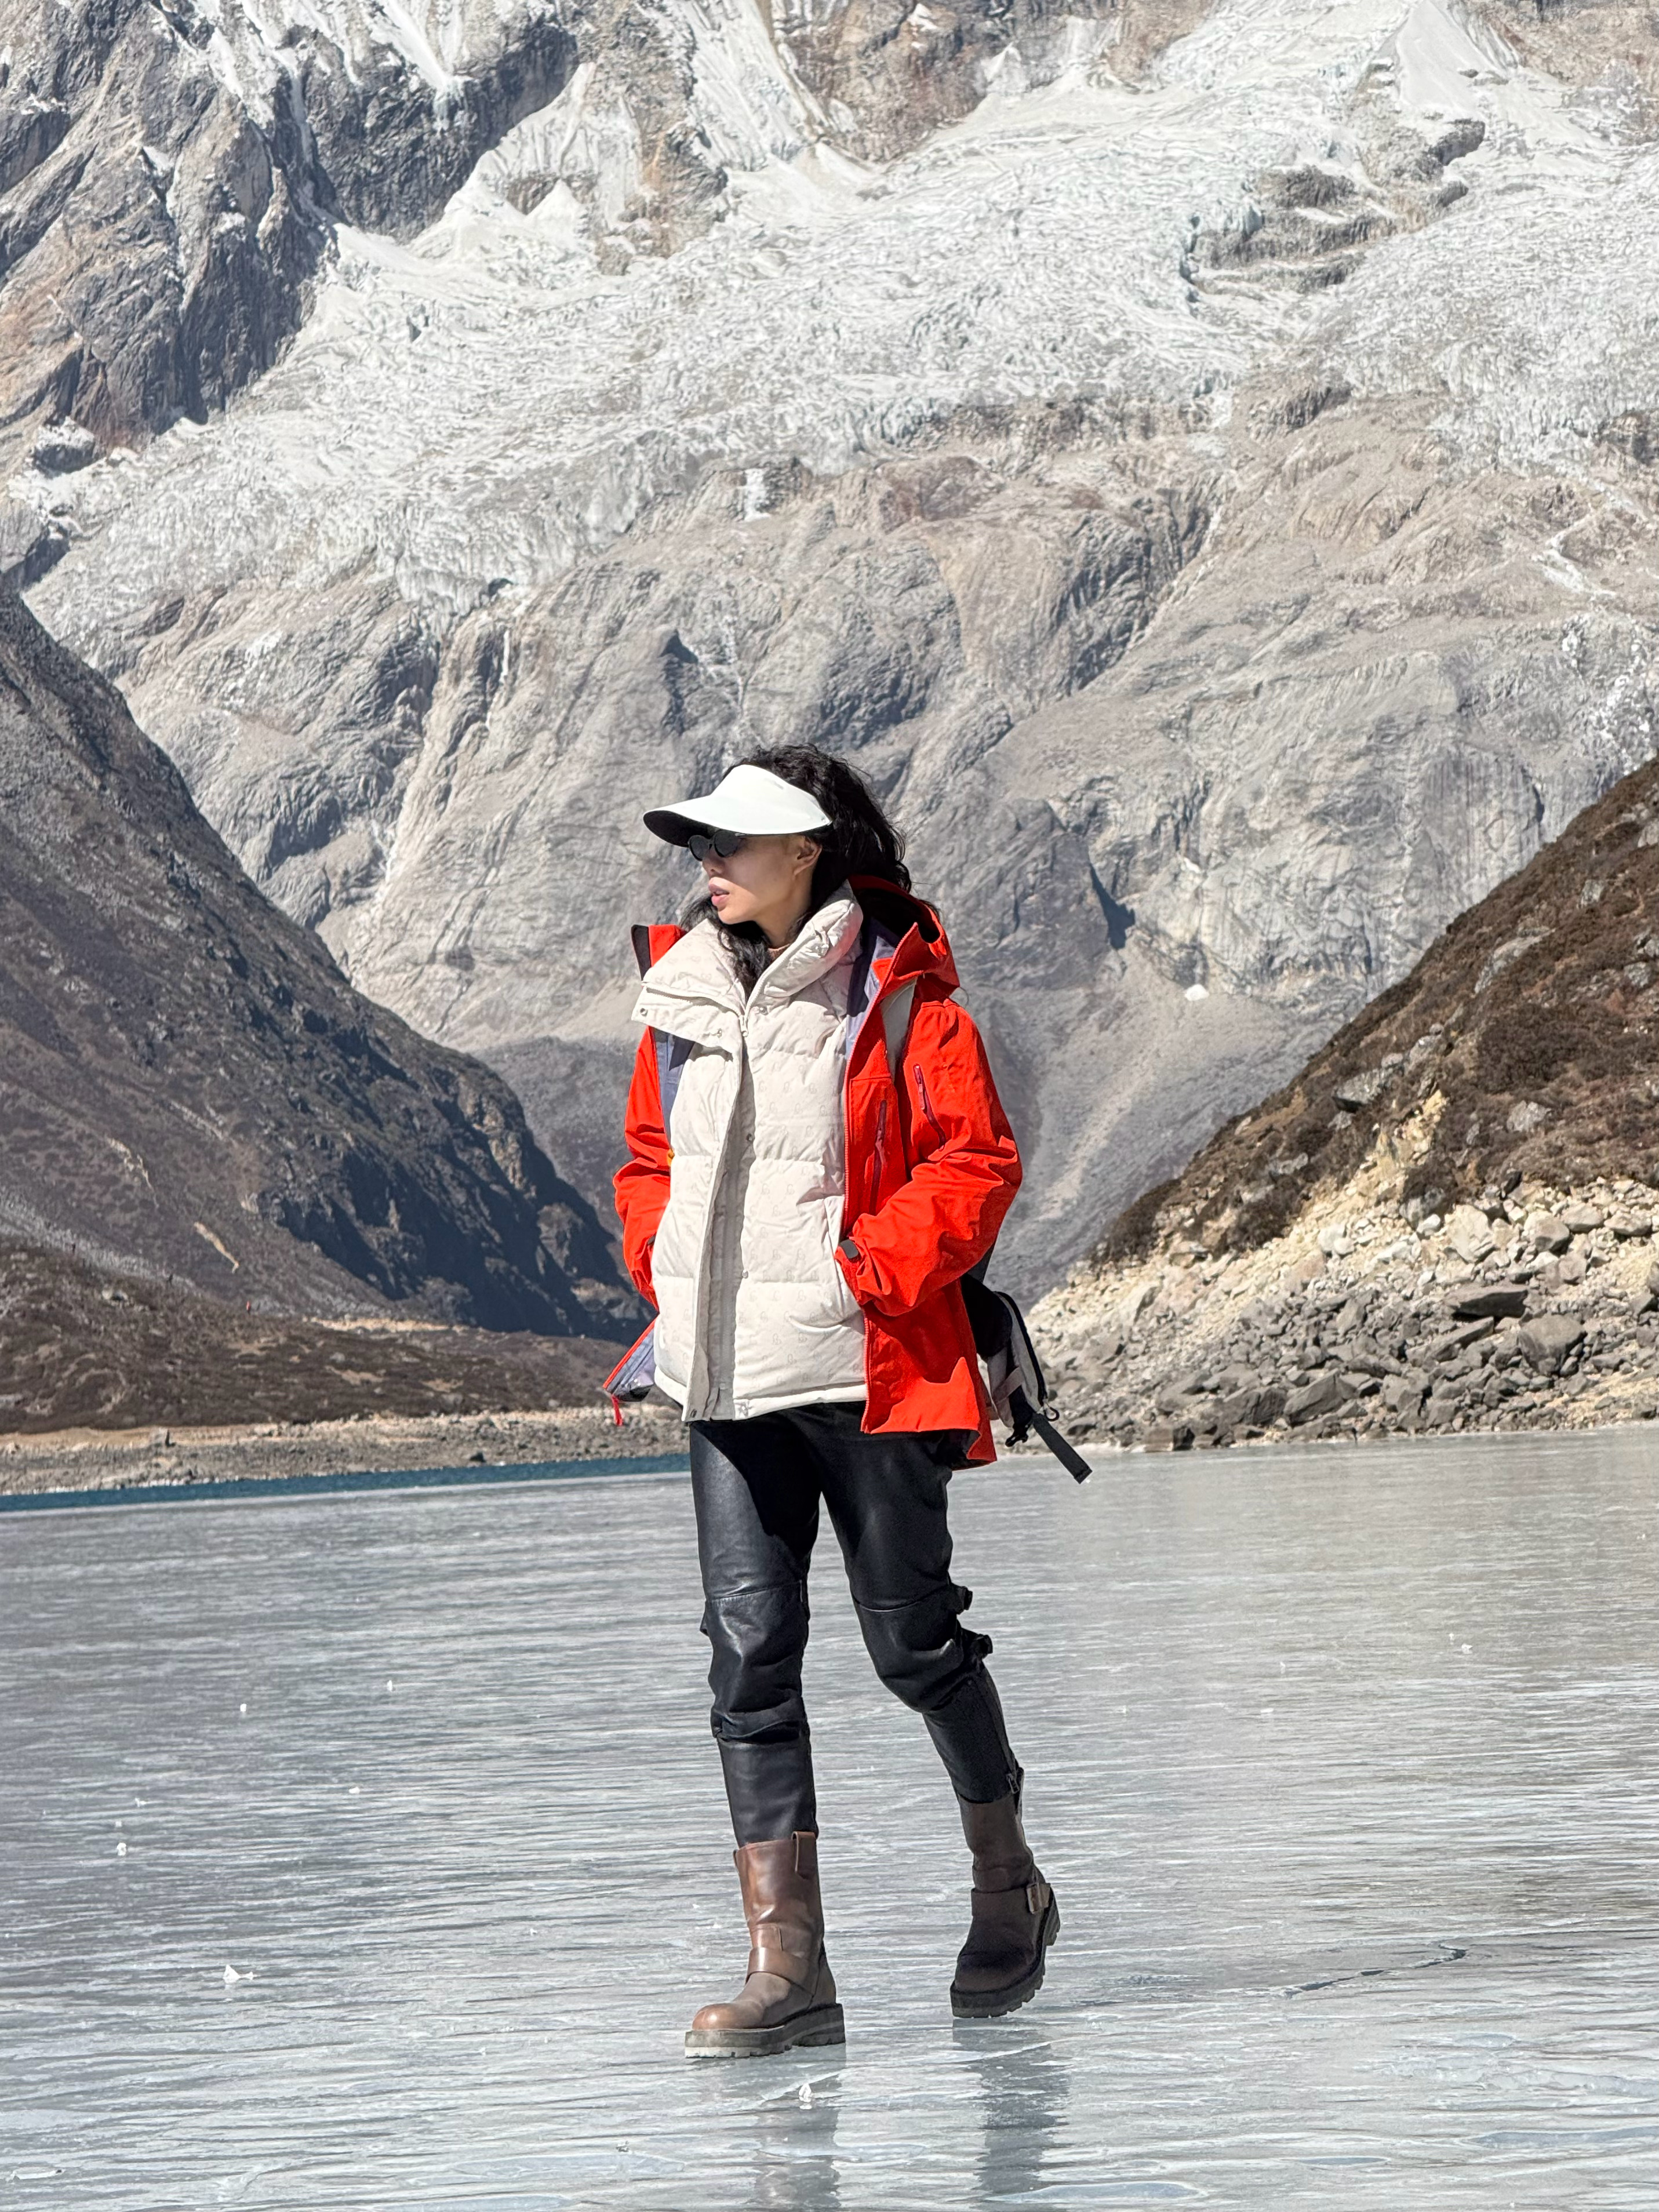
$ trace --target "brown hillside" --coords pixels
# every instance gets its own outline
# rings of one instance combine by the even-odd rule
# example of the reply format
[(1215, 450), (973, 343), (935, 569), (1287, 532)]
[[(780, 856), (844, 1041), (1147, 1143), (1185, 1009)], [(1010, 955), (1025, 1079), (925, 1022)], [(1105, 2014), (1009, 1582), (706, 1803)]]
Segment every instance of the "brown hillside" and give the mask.
[(1659, 1182), (1659, 1074), (1653, 1060), (1659, 1016), (1659, 763), (1627, 776), (1516, 876), (1452, 923), (1408, 975), (1346, 1026), (1283, 1089), (1219, 1133), (1177, 1176), (1147, 1194), (1117, 1218), (1095, 1261), (1132, 1261), (1167, 1240), (1182, 1238), (1213, 1255), (1253, 1249), (1279, 1236), (1319, 1194), (1343, 1186), (1379, 1147), (1406, 1160), (1399, 1196), (1426, 1213), (1527, 1177), (1563, 1188), (1623, 1175)]
[(600, 1384), (617, 1348), (586, 1339), (373, 1320), (338, 1324), (258, 1313), (153, 1281), (113, 1278), (84, 1264), (0, 1239), (0, 1437), (33, 1435), (78, 1426), (120, 1431), (149, 1424), (312, 1423), (386, 1415), (416, 1417), (574, 1407), (601, 1410)]

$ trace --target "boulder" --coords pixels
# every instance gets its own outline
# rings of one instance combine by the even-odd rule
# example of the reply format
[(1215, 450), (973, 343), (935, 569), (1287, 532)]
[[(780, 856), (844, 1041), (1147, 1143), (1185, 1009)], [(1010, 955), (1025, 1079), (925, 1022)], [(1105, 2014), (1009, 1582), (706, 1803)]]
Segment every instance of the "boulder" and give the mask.
[(1612, 1215), (1606, 1224), (1620, 1242), (1648, 1238), (1652, 1234), (1653, 1224), (1650, 1218), (1630, 1212), (1620, 1212)]
[(1220, 1427), (1233, 1431), (1268, 1428), (1285, 1415), (1287, 1395), (1279, 1386), (1252, 1384), (1241, 1389), (1219, 1400), (1215, 1408), (1215, 1417)]
[(1194, 1442), (1194, 1431), (1188, 1424), (1158, 1425), (1147, 1430), (1143, 1439), (1145, 1449), (1149, 1453), (1191, 1450)]
[(1255, 1367), (1238, 1364), (1231, 1364), (1209, 1378), (1208, 1387), (1224, 1400), (1237, 1394), (1255, 1389), (1261, 1380)]
[(1203, 1392), (1206, 1385), (1199, 1370), (1185, 1370), (1170, 1376), (1160, 1388), (1154, 1397), (1154, 1406), (1159, 1413), (1173, 1415), (1182, 1409), (1186, 1401)]
[(1493, 1249), (1494, 1240), (1490, 1224), (1484, 1212), (1473, 1205), (1462, 1204), (1455, 1207), (1447, 1220), (1445, 1233), (1452, 1249), (1468, 1265), (1476, 1265)]
[(1400, 1373), (1400, 1363), (1391, 1359), (1374, 1348), (1364, 1350), (1345, 1348), (1343, 1358), (1345, 1370), (1380, 1380)]
[(1428, 1378), (1419, 1370), (1408, 1370), (1406, 1373), (1386, 1379), (1381, 1388), (1382, 1401), (1389, 1412), (1396, 1415), (1414, 1414), (1420, 1409), (1428, 1388)]
[(1486, 1318), (1518, 1318), (1524, 1314), (1528, 1286), (1522, 1283), (1507, 1282), (1492, 1285), (1460, 1297), (1451, 1309), (1454, 1319), (1462, 1322)]
[(1518, 1334), (1517, 1348), (1534, 1370), (1552, 1376), (1559, 1372), (1564, 1361), (1583, 1340), (1584, 1326), (1577, 1316), (1567, 1314), (1544, 1315), (1527, 1324)]
[(1442, 1389), (1449, 1388), (1455, 1383), (1462, 1383), (1480, 1374), (1485, 1363), (1485, 1357), (1480, 1348), (1472, 1348), (1454, 1358), (1437, 1372), (1434, 1387)]
[(1438, 1362), (1449, 1362), (1458, 1358), (1471, 1347), (1494, 1332), (1497, 1322), (1490, 1316), (1473, 1320), (1434, 1339), (1429, 1347), (1431, 1356)]
[(1536, 1212), (1527, 1215), (1522, 1230), (1522, 1237), (1540, 1252), (1559, 1254), (1566, 1250), (1571, 1241), (1572, 1231), (1563, 1219), (1547, 1212)]
[(37, 434), (31, 456), (34, 467), (44, 474), (67, 474), (89, 465), (97, 456), (97, 441), (92, 432), (75, 421), (59, 421), (45, 428)]
[(1379, 1067), (1352, 1073), (1340, 1078), (1334, 1087), (1334, 1097), (1338, 1106), (1355, 1112), (1371, 1104), (1380, 1094), (1388, 1079), (1388, 1072)]
[(1601, 1210), (1589, 1204), (1575, 1203), (1562, 1209), (1559, 1218), (1573, 1234), (1590, 1234), (1603, 1225), (1605, 1217)]
[(1107, 1331), (1075, 1346), (1070, 1356), (1073, 1379), (1097, 1385), (1104, 1382), (1109, 1370), (1122, 1352), (1121, 1340), (1115, 1338), (1110, 1331)]
[(1346, 1378), (1334, 1370), (1314, 1378), (1310, 1382), (1290, 1392), (1285, 1404), (1285, 1418), (1295, 1427), (1334, 1413), (1354, 1395)]

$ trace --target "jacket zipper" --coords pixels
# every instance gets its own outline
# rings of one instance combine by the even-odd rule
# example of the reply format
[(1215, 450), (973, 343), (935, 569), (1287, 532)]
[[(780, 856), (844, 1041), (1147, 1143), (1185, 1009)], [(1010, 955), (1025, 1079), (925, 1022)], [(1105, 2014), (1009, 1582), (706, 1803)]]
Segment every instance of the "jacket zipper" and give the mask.
[(744, 1137), (745, 1090), (750, 1081), (746, 1023), (741, 1022), (738, 1090), (716, 1178), (712, 1202), (718, 1207), (725, 1201), (720, 1226), (718, 1278), (710, 1275), (715, 1360), (708, 1377), (713, 1413), (704, 1418), (733, 1418), (735, 1407), (735, 1304), (741, 1260), (741, 1222), (726, 1185), (742, 1152)]
[(889, 1115), (888, 1102), (884, 1096), (878, 1103), (873, 1156), (872, 1185), (867, 1203), (869, 1210), (873, 1211), (879, 1203), (884, 1176), (885, 1148)]
[(916, 1085), (925, 1117), (933, 1131), (936, 1140), (942, 1144), (944, 1140), (944, 1133), (941, 1125), (933, 1111), (921, 1066), (918, 1063), (913, 1067)]

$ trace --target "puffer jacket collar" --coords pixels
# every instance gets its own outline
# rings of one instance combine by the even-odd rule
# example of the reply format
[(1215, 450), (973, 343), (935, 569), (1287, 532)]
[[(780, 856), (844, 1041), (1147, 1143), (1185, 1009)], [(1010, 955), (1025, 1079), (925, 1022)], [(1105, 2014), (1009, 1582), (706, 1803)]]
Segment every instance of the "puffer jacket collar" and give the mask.
[(795, 939), (766, 969), (746, 1002), (711, 920), (704, 920), (677, 940), (646, 974), (633, 1012), (634, 1019), (653, 1029), (729, 1052), (736, 1051), (744, 1019), (764, 1012), (811, 985), (844, 960), (863, 928), (864, 915), (858, 901), (845, 886), (811, 915)]

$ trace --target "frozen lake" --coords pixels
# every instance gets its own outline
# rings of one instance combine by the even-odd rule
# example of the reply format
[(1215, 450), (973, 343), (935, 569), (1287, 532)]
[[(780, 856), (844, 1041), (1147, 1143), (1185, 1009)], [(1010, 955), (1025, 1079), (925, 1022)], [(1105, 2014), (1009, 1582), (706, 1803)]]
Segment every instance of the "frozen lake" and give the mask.
[[(817, 1729), (830, 1943), (848, 2016), (847, 2049), (741, 2064), (687, 2064), (679, 2041), (693, 2006), (736, 1984), (744, 1946), (705, 1691), (689, 1492), (683, 1478), (619, 1476), (515, 1487), (0, 1515), (0, 2204), (27, 2209), (629, 2207), (629, 2212), (955, 2212), (960, 2207), (1221, 2205), (1231, 2212), (1624, 2212), (1659, 2203), (1659, 1432), (1108, 1460), (1086, 1490), (1029, 1461), (958, 1481), (958, 1556), (1030, 1774), (1030, 1826), (1065, 1913), (1044, 1993), (1006, 2022), (953, 2027), (945, 1991), (964, 1922), (964, 1859), (946, 1786), (919, 1723), (874, 1686), (827, 1537), (808, 1680)], [(641, 1964), (623, 1994), (606, 1978), (617, 1952)]]

